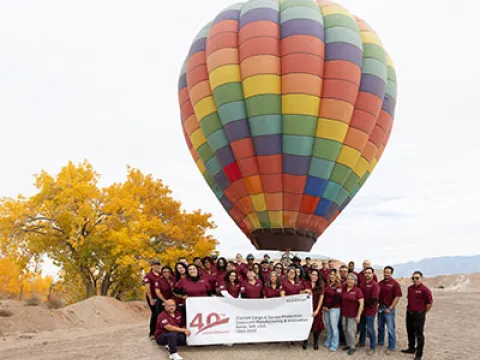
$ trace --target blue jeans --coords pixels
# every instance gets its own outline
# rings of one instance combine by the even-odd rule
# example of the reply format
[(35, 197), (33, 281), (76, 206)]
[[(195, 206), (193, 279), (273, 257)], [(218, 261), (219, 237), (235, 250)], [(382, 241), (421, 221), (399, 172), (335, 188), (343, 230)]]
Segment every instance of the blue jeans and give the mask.
[(375, 351), (377, 342), (376, 335), (374, 327), (374, 324), (375, 316), (363, 316), (361, 317), (360, 326), (360, 332), (359, 343), (363, 345), (365, 345), (366, 341), (366, 335), (368, 332), (370, 343), (370, 348)]
[(396, 336), (395, 313), (395, 309), (391, 310), (389, 314), (384, 312), (385, 308), (384, 306), (379, 307), (378, 320), (378, 345), (383, 346), (385, 341), (385, 325), (387, 326), (388, 332), (388, 349), (394, 351), (396, 350)]
[(326, 340), (324, 344), (325, 346), (330, 348), (330, 350), (335, 351), (337, 350), (339, 343), (339, 331), (338, 327), (340, 316), (340, 308), (332, 308), (328, 311), (323, 311), (324, 320), (325, 326), (327, 330), (327, 336)]

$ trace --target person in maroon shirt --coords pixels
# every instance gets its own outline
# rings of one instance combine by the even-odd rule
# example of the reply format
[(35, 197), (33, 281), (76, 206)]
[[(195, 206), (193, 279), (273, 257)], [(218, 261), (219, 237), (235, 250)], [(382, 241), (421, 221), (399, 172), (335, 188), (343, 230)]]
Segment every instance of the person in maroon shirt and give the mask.
[(241, 287), (241, 285), (239, 280), (238, 275), (235, 270), (231, 270), (226, 273), (224, 281), (219, 285), (220, 294), (224, 297), (233, 298), (239, 298)]
[(284, 277), (285, 277), (284, 272), (283, 265), (281, 263), (277, 263), (275, 266), (275, 271), (280, 280), (283, 281)]
[(217, 276), (215, 288), (217, 295), (220, 295), (219, 289), (220, 283), (224, 282), (225, 276), (227, 272), (227, 261), (224, 257), (220, 257), (217, 262), (216, 266)]
[(378, 302), (380, 290), (379, 284), (373, 280), (374, 269), (370, 267), (365, 269), (364, 268), (365, 277), (365, 281), (360, 287), (364, 295), (364, 310), (361, 317), (360, 326), (359, 347), (364, 347), (366, 343), (366, 336), (368, 331), (370, 343), (370, 348), (367, 353), (370, 356), (375, 353), (377, 341), (374, 324), (378, 308)]
[(341, 265), (339, 269), (340, 280), (343, 286), (344, 285), (345, 285), (347, 280), (348, 272), (348, 267), (345, 265)]
[(247, 273), (247, 279), (242, 283), (241, 288), (241, 297), (249, 299), (258, 299), (263, 298), (263, 285), (261, 281), (257, 277), (257, 276), (253, 270), (249, 270)]
[(415, 271), (412, 276), (413, 285), (408, 288), (408, 293), (407, 297), (408, 301), (406, 319), (406, 323), (408, 338), (408, 348), (401, 351), (404, 353), (415, 354), (415, 360), (420, 360), (423, 355), (424, 344), (425, 340), (424, 333), (424, 328), (426, 319), (426, 315), (431, 309), (433, 305), (433, 298), (431, 290), (423, 284), (423, 274), (419, 271)]
[(215, 289), (216, 285), (217, 275), (217, 271), (212, 266), (212, 261), (210, 257), (203, 257), (202, 262), (203, 268), (199, 269), (200, 276), (205, 280), (209, 282), (210, 287), (212, 290)]
[(235, 259), (235, 265), (237, 272), (241, 277), (246, 278), (247, 268), (247, 264), (243, 263), (243, 258), (241, 254), (239, 253), (237, 253)]
[(199, 257), (194, 257), (193, 262), (193, 264), (197, 266), (198, 269), (202, 269), (203, 268), (202, 259)]
[[(178, 262), (175, 266), (174, 288), (178, 286), (179, 286), (184, 279), (186, 279), (187, 271), (187, 266), (189, 265), (186, 265), (182, 262)], [(184, 319), (186, 319), (185, 304), (185, 302), (182, 296), (173, 292), (177, 310), (181, 312), (183, 316)]]
[(356, 328), (360, 321), (364, 306), (364, 298), (362, 290), (357, 285), (357, 277), (353, 274), (348, 274), (346, 287), (342, 289), (342, 303), (341, 305), (342, 321), (343, 330), (345, 335), (346, 345), (343, 349), (344, 351), (348, 351), (348, 355), (352, 355), (356, 352), (355, 345), (355, 338)]
[(303, 281), (300, 280), (297, 275), (296, 268), (292, 266), (288, 268), (285, 279), (283, 280), (282, 285), (281, 296), (285, 296), (296, 295), (307, 292), (312, 292), (305, 289)]
[(263, 290), (264, 299), (265, 298), (274, 298), (279, 297), (281, 296), (282, 284), (281, 286), (282, 281), (280, 277), (278, 275), (276, 271), (272, 271), (271, 273), (270, 271), (269, 277), (265, 283)]
[(161, 276), (161, 266), (159, 260), (152, 260), (151, 263), (151, 268), (150, 272), (145, 275), (143, 283), (145, 287), (146, 293), (146, 300), (151, 312), (150, 322), (149, 329), (149, 336), (152, 341), (154, 338), (154, 334), (156, 325), (156, 321), (158, 314), (156, 310), (156, 303), (158, 298), (155, 292), (155, 284), (160, 280)]
[(212, 269), (216, 271), (217, 270), (216, 265), (218, 257), (216, 254), (213, 254), (210, 256), (211, 260), (211, 265)]
[(186, 278), (176, 284), (174, 289), (174, 293), (180, 295), (184, 300), (188, 297), (203, 297), (211, 295), (211, 289), (208, 281), (205, 280), (200, 277), (198, 268), (195, 264), (190, 264), (187, 268), (187, 274)]
[(378, 324), (378, 346), (384, 346), (385, 338), (385, 325), (387, 326), (388, 332), (388, 348), (386, 352), (389, 353), (396, 351), (396, 330), (395, 319), (396, 307), (402, 296), (402, 292), (400, 284), (392, 277), (394, 270), (392, 266), (386, 266), (384, 269), (384, 279), (379, 282), (380, 290), (379, 301)]
[(164, 305), (165, 301), (173, 298), (173, 273), (172, 269), (168, 266), (164, 266), (161, 271), (162, 275), (158, 282), (155, 283), (155, 292), (159, 300), (156, 303), (156, 309), (158, 315), (164, 310)]
[(182, 314), (176, 310), (175, 302), (172, 300), (168, 300), (164, 303), (165, 310), (161, 312), (157, 318), (156, 328), (154, 336), (157, 344), (163, 346), (167, 345), (171, 360), (182, 360), (183, 358), (177, 353), (177, 346), (186, 345), (186, 336), (190, 336), (190, 331), (183, 327), (184, 320)]
[(338, 277), (336, 270), (332, 270), (329, 275), (329, 279), (324, 288), (323, 315), (325, 320), (325, 324), (327, 328), (327, 337), (324, 346), (329, 348), (331, 352), (335, 352), (339, 345), (339, 334), (343, 334), (343, 332), (340, 320), (341, 314), (340, 310), (342, 293), (342, 286)]
[[(358, 285), (360, 286), (361, 284), (365, 282), (365, 269), (367, 268), (371, 268), (371, 261), (369, 260), (364, 260), (364, 262), (362, 264), (363, 268), (362, 271), (357, 274)], [(378, 282), (378, 279), (376, 274), (374, 274), (373, 281)]]
[(261, 279), (264, 284), (268, 279), (269, 275), (271, 271), (269, 262), (264, 260), (261, 264)]
[[(323, 280), (318, 270), (312, 270), (309, 276), (310, 280), (305, 282), (305, 288), (311, 290), (312, 296), (313, 313), (312, 315), (314, 318), (311, 331), (313, 332), (313, 349), (318, 350), (319, 346), (318, 344), (320, 332), (324, 330), (324, 325), (321, 311), (324, 298), (324, 289)], [(308, 339), (303, 342), (303, 349), (306, 350), (308, 346)]]
[(322, 263), (322, 268), (320, 271), (323, 277), (324, 282), (327, 283), (329, 278), (330, 270), (328, 266), (328, 262), (327, 260), (323, 260)]
[[(305, 274), (309, 275), (312, 269), (312, 261), (310, 257), (306, 257), (305, 260), (306, 263), (302, 266), (303, 270)], [(322, 282), (323, 280), (323, 273), (322, 276)]]
[(258, 263), (254, 263), (252, 266), (252, 268), (248, 270), (253, 270), (257, 278), (258, 279), (262, 281), (263, 284), (263, 277), (261, 273), (261, 268), (259, 264)]
[(355, 263), (352, 261), (351, 260), (348, 264), (348, 273), (352, 273), (358, 277), (358, 273), (355, 270)]

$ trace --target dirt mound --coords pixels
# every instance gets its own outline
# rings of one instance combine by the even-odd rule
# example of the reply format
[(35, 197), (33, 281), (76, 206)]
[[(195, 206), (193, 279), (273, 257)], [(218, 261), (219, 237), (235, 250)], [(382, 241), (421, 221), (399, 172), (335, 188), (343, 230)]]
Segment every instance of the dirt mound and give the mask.
[(0, 305), (0, 309), (5, 309), (10, 311), (14, 314), (9, 317), (2, 317), (0, 320), (0, 332), (4, 334), (13, 333), (35, 333), (43, 331), (49, 331), (57, 329), (80, 328), (99, 328), (106, 327), (118, 324), (131, 324), (146, 320), (149, 311), (146, 305), (140, 302), (130, 302), (126, 303), (107, 297), (93, 297), (83, 301), (58, 310), (50, 310), (43, 305), (35, 306), (26, 306), (24, 302), (10, 301), (2, 301)]
[[(458, 274), (459, 275), (436, 276), (438, 277), (426, 278), (424, 279), (424, 283), (429, 287), (433, 289), (437, 289), (442, 290), (446, 292), (480, 292), (480, 274)], [(400, 278), (399, 281), (403, 286), (410, 286), (412, 282), (410, 278)]]

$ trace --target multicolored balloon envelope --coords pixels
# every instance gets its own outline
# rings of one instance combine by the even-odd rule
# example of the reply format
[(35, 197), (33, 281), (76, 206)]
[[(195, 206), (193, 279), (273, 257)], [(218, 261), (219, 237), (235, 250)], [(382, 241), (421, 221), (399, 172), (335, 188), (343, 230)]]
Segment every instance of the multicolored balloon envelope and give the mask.
[(391, 132), (396, 101), (396, 76), (392, 63), (379, 38), (370, 26), (341, 6), (330, 1), (296, 0), (252, 0), (228, 7), (201, 30), (194, 40), (180, 76), (179, 95), (183, 131), (189, 148), (195, 161), (208, 184), (231, 217), (257, 249), (310, 251), (316, 240), (346, 207), (371, 174), (383, 152)]

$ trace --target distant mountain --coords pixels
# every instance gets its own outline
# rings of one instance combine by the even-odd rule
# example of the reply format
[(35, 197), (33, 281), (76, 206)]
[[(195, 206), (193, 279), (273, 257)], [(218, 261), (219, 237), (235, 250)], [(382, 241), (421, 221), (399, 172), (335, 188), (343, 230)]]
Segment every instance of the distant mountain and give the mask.
[(429, 277), (441, 275), (466, 274), (480, 272), (480, 255), (476, 255), (474, 256), (449, 256), (424, 259), (417, 262), (411, 262), (394, 265), (396, 277), (406, 277), (411, 275), (413, 271), (420, 270), (425, 276)]

